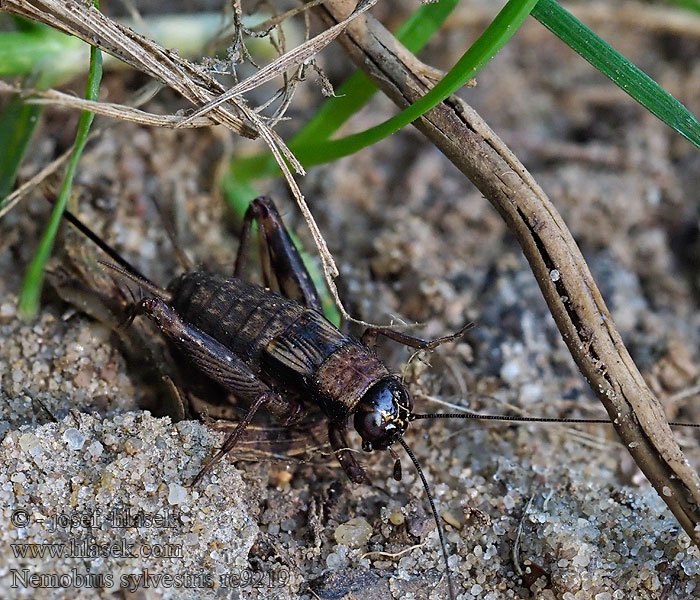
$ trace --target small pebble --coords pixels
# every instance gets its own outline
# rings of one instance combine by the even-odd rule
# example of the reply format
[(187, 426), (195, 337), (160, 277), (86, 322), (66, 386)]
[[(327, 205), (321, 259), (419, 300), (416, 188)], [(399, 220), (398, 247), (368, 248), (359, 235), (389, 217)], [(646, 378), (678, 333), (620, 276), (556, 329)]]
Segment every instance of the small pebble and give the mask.
[(63, 434), (63, 438), (66, 442), (69, 449), (74, 450), (81, 450), (86, 440), (85, 436), (81, 432), (75, 428), (70, 428), (65, 430)]
[(87, 450), (94, 459), (102, 455), (103, 451), (103, 445), (98, 441), (94, 441), (88, 446)]
[(326, 564), (328, 568), (332, 570), (336, 570), (342, 567), (344, 562), (338, 554), (334, 553), (330, 553), (326, 558)]
[(292, 518), (284, 520), (281, 524), (280, 522), (280, 528), (284, 531), (290, 532), (294, 530), (297, 526), (296, 520)]
[(405, 517), (401, 511), (394, 511), (389, 517), (389, 521), (394, 525), (400, 525), (404, 523), (405, 521)]
[(4, 320), (8, 320), (12, 318), (16, 315), (16, 309), (15, 304), (7, 302), (0, 305), (0, 318)]
[(18, 473), (13, 473), (10, 478), (11, 481), (17, 483), (22, 483), (26, 481), (26, 477), (24, 473), (20, 472), (16, 472)]
[(176, 483), (170, 483), (169, 486), (168, 503), (171, 505), (177, 505), (183, 503), (187, 499), (188, 493), (186, 488)]
[(36, 455), (36, 449), (38, 448), (40, 452), (40, 443), (38, 439), (34, 434), (30, 433), (25, 433), (20, 436), (18, 443), (20, 447), (23, 451), (27, 452), (32, 455)]
[(444, 521), (451, 525), (453, 527), (457, 529), (462, 529), (462, 523), (459, 518), (449, 511), (444, 511), (441, 515)]
[(141, 451), (143, 447), (143, 441), (137, 438), (128, 438), (124, 443), (124, 451), (128, 454), (132, 455), (136, 454)]
[(501, 369), (500, 374), (502, 380), (507, 383), (511, 383), (515, 381), (521, 374), (521, 369), (519, 364), (515, 359), (504, 364)]
[(356, 517), (337, 527), (334, 533), (334, 537), (337, 543), (345, 545), (351, 548), (358, 548), (364, 546), (368, 541), (372, 534), (372, 528), (368, 522), (362, 517)]

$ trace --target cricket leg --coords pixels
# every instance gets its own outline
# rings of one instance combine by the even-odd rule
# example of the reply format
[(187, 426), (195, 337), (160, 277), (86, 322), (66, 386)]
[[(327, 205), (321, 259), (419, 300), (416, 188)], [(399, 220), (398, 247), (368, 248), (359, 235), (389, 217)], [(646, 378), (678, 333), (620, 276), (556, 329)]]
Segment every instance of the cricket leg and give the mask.
[(162, 299), (154, 297), (147, 297), (140, 301), (135, 310), (139, 314), (145, 314), (152, 320), (169, 341), (175, 345), (179, 351), (203, 373), (239, 398), (250, 403), (250, 407), (246, 415), (226, 441), (215, 457), (209, 461), (195, 479), (195, 483), (219, 460), (233, 448), (259, 408), (264, 405), (268, 411), (283, 425), (288, 425), (296, 421), (302, 414), (302, 403), (286, 399), (271, 389), (255, 375), (243, 361), (227, 348), (208, 335), (182, 320), (173, 308)]
[(265, 404), (270, 400), (270, 396), (273, 392), (263, 393), (253, 404), (242, 421), (240, 421), (234, 431), (227, 437), (219, 451), (211, 458), (206, 462), (192, 481), (190, 485), (193, 488), (209, 470), (235, 447), (241, 435), (250, 424), (253, 417), (260, 407)]
[(370, 328), (366, 329), (362, 336), (361, 340), (364, 345), (370, 347), (375, 347), (378, 334), (388, 338), (412, 348), (432, 350), (445, 343), (457, 340), (473, 327), (473, 323), (468, 323), (458, 331), (456, 333), (431, 340), (425, 340), (415, 337), (390, 329), (380, 329)]
[(273, 289), (278, 289), (283, 295), (322, 313), (321, 300), (301, 257), (286, 228), (272, 200), (265, 197), (259, 197), (252, 201), (245, 214), (240, 239), (239, 249), (235, 265), (234, 277), (245, 278), (245, 264), (248, 259), (253, 219), (258, 223), (260, 239), (262, 268), (265, 285)]
[(330, 422), (329, 426), (328, 435), (331, 446), (338, 461), (348, 477), (354, 483), (368, 483), (369, 479), (364, 470), (356, 460), (351, 451), (346, 436), (346, 430), (345, 426)]

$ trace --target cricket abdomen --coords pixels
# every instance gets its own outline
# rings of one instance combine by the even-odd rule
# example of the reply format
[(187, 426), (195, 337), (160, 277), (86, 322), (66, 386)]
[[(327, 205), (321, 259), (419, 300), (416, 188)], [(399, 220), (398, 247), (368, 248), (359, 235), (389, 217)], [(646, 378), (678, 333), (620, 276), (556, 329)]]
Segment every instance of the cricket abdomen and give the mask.
[(256, 372), (260, 370), (261, 356), (268, 343), (286, 330), (306, 309), (297, 303), (265, 289), (236, 278), (227, 279), (223, 277), (200, 272), (183, 274), (168, 287), (173, 296), (173, 306), (181, 317), (225, 346), (243, 360)]

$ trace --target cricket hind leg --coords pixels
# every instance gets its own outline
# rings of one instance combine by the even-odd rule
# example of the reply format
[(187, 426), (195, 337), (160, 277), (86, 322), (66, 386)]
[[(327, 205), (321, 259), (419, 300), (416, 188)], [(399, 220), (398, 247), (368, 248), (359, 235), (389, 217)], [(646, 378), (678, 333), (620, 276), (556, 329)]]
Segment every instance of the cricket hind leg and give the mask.
[(194, 487), (211, 468), (234, 448), (245, 430), (250, 424), (253, 417), (260, 407), (269, 402), (274, 392), (270, 391), (269, 393), (264, 393), (258, 397), (251, 407), (242, 421), (240, 421), (234, 431), (227, 437), (222, 446), (216, 454), (206, 462), (192, 481), (190, 485)]
[(248, 259), (253, 220), (258, 222), (261, 250), (261, 258), (263, 277), (266, 286), (278, 290), (285, 296), (322, 313), (322, 307), (320, 297), (297, 249), (289, 234), (273, 201), (266, 197), (259, 197), (253, 200), (246, 211), (243, 222), (238, 253), (233, 274), (238, 278), (245, 278), (246, 263)]
[(233, 449), (255, 414), (263, 405), (281, 424), (288, 425), (298, 420), (302, 413), (301, 403), (287, 399), (271, 389), (253, 373), (247, 365), (230, 350), (205, 333), (185, 322), (169, 304), (160, 298), (148, 297), (140, 301), (136, 308), (136, 313), (147, 315), (171, 343), (180, 351), (183, 356), (211, 379), (240, 398), (251, 402), (250, 408), (231, 434), (227, 437), (221, 449), (202, 468), (194, 479), (192, 485), (196, 484), (216, 463)]

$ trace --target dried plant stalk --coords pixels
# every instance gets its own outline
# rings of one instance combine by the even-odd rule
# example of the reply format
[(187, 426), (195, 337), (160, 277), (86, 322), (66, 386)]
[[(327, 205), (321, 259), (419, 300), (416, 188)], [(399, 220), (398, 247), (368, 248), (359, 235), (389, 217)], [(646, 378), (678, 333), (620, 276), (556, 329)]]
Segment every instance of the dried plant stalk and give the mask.
[[(695, 529), (700, 522), (700, 479), (687, 462), (674, 438), (659, 402), (647, 386), (626, 348), (582, 255), (565, 223), (542, 189), (513, 154), (471, 107), (454, 96), (442, 103), (414, 123), (476, 186), (498, 211), (520, 243), (562, 336), (575, 361), (594, 392), (602, 402), (626, 448), (695, 544), (700, 545), (700, 537)], [(355, 64), (364, 70), (391, 99), (402, 108), (416, 101), (432, 87), (432, 81), (425, 76), (425, 67), (376, 20), (366, 15), (354, 21), (339, 39)], [(335, 23), (353, 7), (349, 0), (330, 0), (315, 10), (327, 24)], [(560, 275), (557, 279), (549, 275), (555, 268)]]
[[(196, 65), (128, 28), (108, 18), (91, 5), (74, 2), (63, 2), (59, 0), (1, 0), (0, 7), (4, 10), (51, 26), (68, 34), (75, 36), (147, 74), (175, 90), (196, 105), (207, 102), (224, 91), (224, 87)], [(216, 112), (216, 119), (238, 134), (255, 137), (256, 131), (243, 121), (249, 110), (240, 104), (235, 107), (238, 114), (229, 108), (222, 108)]]
[(160, 115), (147, 112), (131, 106), (89, 100), (55, 90), (39, 90), (25, 89), (0, 81), (0, 93), (21, 94), (27, 98), (26, 102), (30, 104), (51, 105), (89, 111), (103, 116), (148, 126), (171, 128), (182, 127), (196, 128), (201, 127), (208, 127), (214, 124), (209, 118), (188, 119), (188, 124), (182, 124), (186, 117), (174, 115)]

